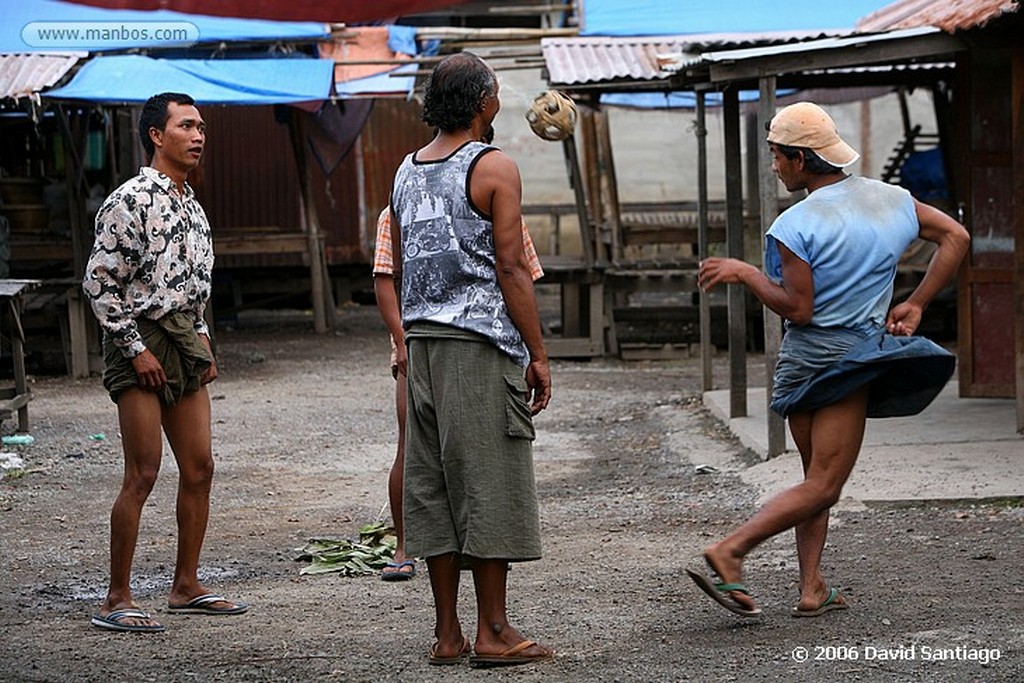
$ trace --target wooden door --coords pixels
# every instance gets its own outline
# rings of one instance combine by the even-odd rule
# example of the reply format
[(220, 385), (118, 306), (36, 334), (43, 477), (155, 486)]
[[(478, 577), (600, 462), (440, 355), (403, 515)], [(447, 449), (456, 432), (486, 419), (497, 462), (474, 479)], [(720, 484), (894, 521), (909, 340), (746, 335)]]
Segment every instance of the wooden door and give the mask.
[(1015, 385), (1015, 304), (1013, 295), (1014, 243), (1012, 88), (1011, 53), (1009, 49), (975, 49), (958, 59), (957, 116), (957, 196), (963, 221), (973, 238), (959, 283), (959, 383), (961, 397), (1013, 397)]

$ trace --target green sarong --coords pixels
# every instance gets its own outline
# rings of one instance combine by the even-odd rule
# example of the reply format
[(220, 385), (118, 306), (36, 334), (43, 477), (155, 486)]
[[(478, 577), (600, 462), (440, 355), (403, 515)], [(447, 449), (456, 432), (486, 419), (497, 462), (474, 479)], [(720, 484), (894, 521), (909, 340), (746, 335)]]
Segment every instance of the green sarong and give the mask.
[[(173, 406), (186, 394), (197, 391), (201, 386), (200, 377), (213, 364), (210, 355), (195, 329), (193, 316), (176, 311), (157, 320), (141, 319), (137, 321), (139, 331), (147, 348), (163, 366), (168, 381), (158, 395), (164, 405)], [(103, 345), (105, 366), (103, 383), (113, 402), (117, 403), (119, 395), (127, 389), (139, 386), (138, 378), (130, 358), (125, 357), (121, 350), (113, 344), (109, 336), (104, 335)]]

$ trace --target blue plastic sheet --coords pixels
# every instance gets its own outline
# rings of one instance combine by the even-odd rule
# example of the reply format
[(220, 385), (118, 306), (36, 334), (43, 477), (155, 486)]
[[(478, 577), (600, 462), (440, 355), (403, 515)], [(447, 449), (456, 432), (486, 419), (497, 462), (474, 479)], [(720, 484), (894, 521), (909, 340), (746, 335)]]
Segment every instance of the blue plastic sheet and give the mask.
[(223, 104), (246, 105), (281, 104), (328, 99), (332, 85), (334, 66), (332, 61), (316, 59), (237, 59), (225, 60), (156, 59), (138, 55), (122, 55), (95, 58), (86, 63), (66, 86), (45, 93), (44, 98), (111, 103), (141, 103), (158, 92), (171, 91), (189, 94), (200, 104)]

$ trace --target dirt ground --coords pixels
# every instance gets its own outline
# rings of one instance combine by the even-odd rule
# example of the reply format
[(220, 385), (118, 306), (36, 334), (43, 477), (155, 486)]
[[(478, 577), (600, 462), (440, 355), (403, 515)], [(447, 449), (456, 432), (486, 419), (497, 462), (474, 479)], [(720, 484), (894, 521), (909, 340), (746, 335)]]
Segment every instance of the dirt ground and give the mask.
[[(840, 681), (1024, 681), (1024, 510), (1018, 501), (864, 507), (844, 500), (835, 512), (824, 568), (852, 605), (850, 610), (816, 619), (791, 619), (797, 576), (791, 533), (767, 542), (749, 558), (747, 581), (766, 611), (760, 619), (735, 618), (700, 593), (682, 571), (702, 548), (753, 511), (757, 493), (735, 475), (755, 461), (700, 405), (698, 360), (554, 362), (554, 400), (537, 421), (536, 456), (546, 556), (538, 562), (514, 566), (509, 581), (511, 619), (526, 634), (558, 650), (552, 662), (505, 670), (427, 666), (433, 615), (426, 571), (407, 583), (384, 583), (376, 577), (302, 576), (294, 551), (312, 537), (350, 537), (381, 514), (395, 437), (386, 335), (373, 307), (341, 308), (338, 334), (318, 337), (307, 321), (252, 322), (219, 333), (221, 378), (212, 386), (216, 463), (212, 516), (200, 573), (210, 586), (253, 607), (241, 617), (177, 616), (165, 611), (175, 544), (173, 501), (177, 475), (170, 455), (145, 512), (133, 579), (137, 600), (168, 627), (161, 635), (111, 634), (88, 624), (105, 590), (109, 509), (120, 480), (121, 456), (115, 410), (97, 379), (35, 378), (30, 408), (34, 445), (5, 447), (26, 459), (26, 474), (0, 482), (0, 565), (5, 584), (0, 599), (0, 681)], [(468, 634), (476, 627), (472, 587), (467, 574), (462, 587), (461, 615)], [(710, 455), (729, 466), (701, 474), (697, 467)]]

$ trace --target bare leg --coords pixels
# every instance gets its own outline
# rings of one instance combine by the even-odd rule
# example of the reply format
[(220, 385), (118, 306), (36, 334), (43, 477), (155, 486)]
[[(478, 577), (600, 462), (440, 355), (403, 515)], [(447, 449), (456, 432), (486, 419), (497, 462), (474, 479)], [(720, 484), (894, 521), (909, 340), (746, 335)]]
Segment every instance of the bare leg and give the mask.
[[(209, 395), (205, 386), (196, 392), (187, 394), (174, 406), (164, 408), (163, 425), (179, 468), (179, 482), (177, 500), (178, 547), (174, 578), (168, 604), (181, 605), (196, 597), (210, 592), (198, 581), (198, 569), (200, 554), (208, 523), (210, 496), (214, 466), (212, 454), (210, 408)], [(208, 606), (215, 608), (227, 608), (233, 605), (227, 602), (215, 602)]]
[[(830, 510), (826, 509), (795, 526), (795, 535), (800, 575), (799, 580), (800, 598), (798, 604), (799, 609), (815, 609), (828, 597), (828, 587), (820, 569), (821, 558), (827, 538)], [(811, 461), (811, 438), (814, 415), (810, 412), (791, 416), (789, 420), (790, 430), (801, 456), (805, 478)]]
[(436, 643), (432, 651), (435, 656), (444, 658), (458, 656), (462, 651), (464, 639), (457, 612), (457, 604), (460, 575), (459, 556), (453, 553), (426, 558), (435, 607), (435, 633)]
[[(478, 617), (476, 641), (474, 651), (479, 655), (490, 655), (503, 653), (526, 640), (519, 632), (508, 623), (506, 607), (506, 594), (508, 562), (504, 560), (472, 558), (472, 567), (477, 605)], [(526, 657), (543, 657), (552, 653), (550, 649), (537, 643), (519, 653)]]
[[(408, 559), (405, 553), (404, 542), (404, 526), (402, 500), (403, 496), (405, 445), (406, 402), (406, 379), (404, 375), (399, 374), (396, 381), (395, 399), (398, 430), (398, 439), (395, 458), (389, 474), (388, 487), (389, 503), (396, 535), (396, 549), (393, 562), (400, 564)], [(384, 573), (399, 572), (411, 574), (414, 569), (410, 567), (397, 568), (385, 568)]]
[[(160, 403), (156, 395), (133, 387), (120, 394), (118, 401), (118, 414), (124, 453), (124, 475), (121, 489), (111, 511), (110, 564), (110, 582), (106, 598), (99, 611), (104, 616), (116, 610), (134, 607), (130, 584), (131, 568), (136, 547), (142, 509), (155, 483), (160, 467), (162, 451), (162, 440), (160, 424)], [(125, 625), (156, 625), (157, 621), (135, 618), (124, 618)]]
[[(765, 540), (787, 529), (805, 523), (810, 524), (802, 534), (811, 532), (804, 542), (809, 549), (806, 558), (801, 556), (802, 582), (820, 580), (818, 565), (824, 540), (823, 524), (827, 530), (827, 511), (838, 499), (859, 453), (865, 427), (868, 387), (863, 387), (836, 403), (816, 411), (812, 416), (810, 432), (811, 456), (805, 471), (805, 481), (771, 498), (761, 509), (730, 536), (705, 550), (705, 556), (725, 583), (742, 582), (742, 561), (751, 550)], [(739, 603), (752, 608), (754, 600), (741, 593), (732, 591), (731, 596)]]

